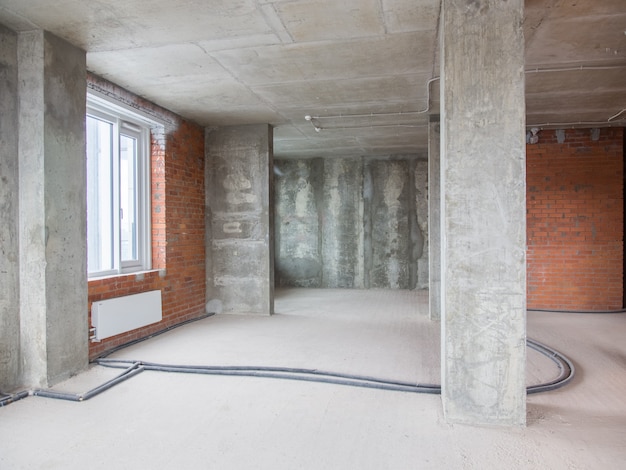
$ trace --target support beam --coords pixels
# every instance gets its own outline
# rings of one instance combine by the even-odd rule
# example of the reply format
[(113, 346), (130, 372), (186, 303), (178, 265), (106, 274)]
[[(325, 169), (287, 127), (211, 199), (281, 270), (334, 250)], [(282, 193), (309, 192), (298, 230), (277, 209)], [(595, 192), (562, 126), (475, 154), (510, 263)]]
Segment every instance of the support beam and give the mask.
[(23, 384), (29, 386), (49, 386), (85, 369), (88, 363), (87, 278), (86, 265), (86, 181), (85, 146), (86, 60), (85, 52), (49, 33), (42, 31), (29, 31), (18, 35), (19, 113), (19, 219), (20, 311)]
[(207, 310), (225, 313), (274, 314), (274, 282), (273, 175), (272, 128), (268, 125), (249, 125), (207, 129), (205, 142), (207, 194), (206, 198), (207, 216)]
[(441, 96), (442, 272), (442, 397), (446, 421), (458, 423), (504, 425), (523, 425), (525, 421), (525, 273), (525, 154), (524, 43), (522, 30), (523, 0), (444, 0), (442, 10)]

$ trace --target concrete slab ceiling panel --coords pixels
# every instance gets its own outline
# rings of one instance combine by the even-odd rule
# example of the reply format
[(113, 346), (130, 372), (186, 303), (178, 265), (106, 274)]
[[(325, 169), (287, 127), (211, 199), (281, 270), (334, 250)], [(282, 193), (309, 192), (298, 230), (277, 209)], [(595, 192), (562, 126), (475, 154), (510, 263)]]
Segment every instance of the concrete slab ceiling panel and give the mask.
[(305, 42), (333, 39), (341, 39), (374, 36), (384, 33), (384, 27), (382, 21), (382, 13), (379, 0), (362, 0), (358, 2), (339, 2), (332, 0), (320, 0), (313, 2), (306, 0), (297, 0), (293, 1), (275, 3), (275, 8), (294, 41)]
[(433, 33), (438, 23), (440, 8), (440, 0), (425, 0), (420, 2), (419, 7), (414, 0), (383, 0), (382, 7), (385, 20), (386, 30), (389, 33), (398, 33), (408, 31), (430, 31)]
[(275, 142), (278, 140), (283, 140), (297, 139), (306, 137), (311, 130), (310, 124), (307, 122), (303, 125), (297, 126), (289, 124), (279, 125), (274, 128), (274, 136)]
[[(383, 129), (363, 127), (358, 129), (344, 130), (329, 130), (319, 132), (324, 134), (322, 143), (317, 134), (305, 135), (301, 139), (290, 133), (288, 137), (278, 137), (275, 142), (275, 155), (281, 158), (303, 158), (320, 157), (371, 156), (384, 155), (386, 151), (398, 155), (408, 155), (412, 154), (427, 155), (427, 148), (420, 143), (414, 143), (402, 137), (419, 136), (427, 132), (426, 128), (420, 127), (405, 127), (401, 133), (391, 135)], [(310, 150), (302, 151), (303, 141), (309, 141), (304, 145), (311, 146)]]
[(593, 128), (603, 127), (598, 123), (606, 123), (606, 109), (602, 109), (594, 112), (588, 111), (578, 113), (578, 112), (571, 113), (568, 121), (562, 122), (563, 115), (547, 110), (540, 112), (532, 113), (532, 120), (528, 123), (529, 125), (540, 124), (540, 132), (548, 132), (556, 129), (571, 128), (578, 126), (571, 123), (582, 123), (578, 125), (587, 128), (594, 126)]
[[(602, 91), (598, 90), (593, 95), (586, 93), (577, 93), (567, 92), (560, 94), (551, 93), (547, 94), (541, 93), (528, 95), (526, 101), (528, 107), (532, 110), (543, 109), (548, 110), (558, 108), (564, 111), (567, 111), (569, 115), (574, 116), (583, 109), (588, 113), (601, 112), (603, 116), (602, 121), (606, 122), (610, 116), (608, 111), (612, 98), (615, 96), (613, 91)], [(532, 116), (535, 117), (534, 111)]]
[[(220, 123), (231, 125), (249, 124), (252, 119), (266, 122), (282, 122), (283, 120), (273, 107), (256, 95), (246, 86), (228, 79), (208, 80), (201, 82), (193, 78), (165, 79), (162, 84), (145, 87), (143, 96), (148, 99), (160, 96), (161, 105), (168, 109), (194, 119), (198, 123), (206, 127), (216, 126)], [(185, 98), (194, 93), (196, 99), (190, 102)], [(167, 93), (162, 92), (163, 88), (167, 88)], [(209, 108), (213, 111), (207, 113)], [(215, 103), (220, 103), (218, 108)]]
[(547, 26), (536, 32), (528, 47), (528, 57), (532, 58), (532, 64), (569, 63), (578, 63), (601, 60), (611, 62), (623, 62), (626, 57), (626, 36), (624, 32), (626, 21), (626, 13), (606, 15), (600, 18), (602, 26), (605, 30), (614, 33), (603, 41), (589, 40), (599, 25), (589, 23), (583, 18), (567, 18), (549, 19)]
[(323, 158), (336, 158), (339, 154), (343, 157), (360, 156), (366, 154), (366, 149), (363, 148), (347, 141), (338, 143), (335, 145), (325, 145), (317, 149), (312, 147), (303, 151), (301, 141), (280, 143), (280, 153), (275, 154), (281, 158), (295, 158), (295, 156), (306, 159), (322, 157)]
[[(200, 0), (187, 0), (183, 5), (162, 0), (147, 2), (129, 2), (118, 0), (85, 2), (78, 0), (68, 0), (53, 3), (45, 2), (45, 8), (38, 2), (21, 2), (13, 0), (7, 0), (3, 6), (10, 11), (19, 11), (20, 15), (31, 19), (35, 24), (45, 24), (48, 29), (55, 31), (75, 44), (89, 51), (121, 50), (131, 48), (225, 38), (243, 35), (272, 33), (263, 17), (258, 15), (255, 0), (245, 0), (208, 2)], [(191, 10), (195, 15), (188, 15)]]
[(169, 85), (177, 79), (198, 80), (204, 79), (209, 80), (229, 79), (231, 75), (196, 43), (183, 43), (152, 47), (145, 47), (130, 49), (122, 54), (115, 51), (94, 52), (89, 54), (90, 66), (93, 72), (124, 87), (130, 86), (139, 79), (144, 78), (146, 86), (163, 85)]
[[(203, 125), (229, 125), (247, 123), (297, 126), (304, 114), (321, 114), (337, 111), (345, 115), (428, 108), (430, 113), (439, 113), (438, 82), (427, 83), (439, 73), (438, 30), (441, 0), (347, 0), (343, 1), (267, 0), (187, 0), (183, 2), (131, 0), (61, 0), (53, 3), (46, 0), (4, 0), (0, 8), (0, 22), (18, 31), (44, 28), (86, 50), (89, 70)], [(560, 68), (573, 65), (595, 66), (618, 65), (623, 79), (626, 67), (623, 0), (599, 0), (592, 2), (565, 2), (558, 0), (529, 0), (525, 2), (526, 67)], [(573, 110), (567, 92), (577, 94), (581, 86), (575, 71), (563, 70), (547, 91), (563, 98), (549, 110), (560, 116), (558, 122), (591, 121), (595, 111), (585, 117), (585, 108)], [(345, 148), (334, 145), (335, 136), (323, 135), (315, 140), (304, 139), (290, 144), (289, 154), (305, 157), (319, 151), (327, 155), (341, 149), (347, 156), (363, 153), (359, 141)], [(626, 89), (606, 84), (603, 76), (583, 90), (592, 97), (597, 90), (610, 90), (611, 100), (599, 96), (608, 113), (598, 125), (625, 125), (626, 116), (610, 123), (606, 119), (622, 110), (626, 101)], [(427, 148), (427, 136), (421, 133), (400, 145), (388, 146), (391, 138), (375, 142), (367, 153), (391, 154), (401, 149)], [(546, 113), (546, 108), (528, 107), (528, 125), (539, 124), (535, 114)], [(394, 77), (411, 77), (403, 87)], [(277, 154), (285, 154), (277, 141)], [(390, 125), (386, 130), (391, 136), (395, 129)], [(210, 58), (224, 69), (215, 68)], [(233, 93), (239, 97), (233, 107)], [(379, 79), (377, 83), (362, 80)], [(430, 96), (423, 91), (429, 86)]]
[[(621, 68), (615, 68), (601, 69), (583, 69), (576, 71), (572, 71), (569, 80), (566, 76), (567, 84), (567, 93), (574, 93), (584, 95), (590, 95), (589, 90), (594, 90), (593, 96), (596, 91), (603, 92), (618, 92), (626, 88), (625, 71)], [(532, 68), (528, 68), (525, 76), (526, 82), (526, 92), (527, 96), (539, 93), (549, 96), (552, 94), (558, 95), (554, 91), (557, 87), (564, 84), (564, 78), (562, 73), (558, 72), (533, 72)]]
[[(429, 73), (413, 52), (415, 50), (434, 50), (435, 40), (431, 31), (425, 31), (356, 40), (330, 41), (326, 40), (312, 43), (302, 43), (251, 48), (243, 51), (229, 50), (213, 52), (212, 56), (228, 70), (236, 71), (237, 77), (250, 86), (297, 81), (305, 81), (329, 79), (339, 80), (357, 77), (376, 77), (389, 74)], [(363, 54), (364, 47), (369, 54)]]
[(296, 102), (304, 114), (310, 113), (314, 115), (316, 110), (340, 111), (347, 109), (340, 103), (351, 102), (353, 110), (363, 111), (368, 110), (373, 106), (379, 106), (385, 103), (404, 105), (408, 103), (416, 103), (416, 107), (422, 107), (426, 105), (423, 93), (419, 86), (419, 80), (413, 75), (399, 75), (391, 77), (372, 77), (349, 80), (322, 80), (311, 82), (293, 82), (255, 87), (256, 94), (266, 101), (278, 107), (292, 109)]

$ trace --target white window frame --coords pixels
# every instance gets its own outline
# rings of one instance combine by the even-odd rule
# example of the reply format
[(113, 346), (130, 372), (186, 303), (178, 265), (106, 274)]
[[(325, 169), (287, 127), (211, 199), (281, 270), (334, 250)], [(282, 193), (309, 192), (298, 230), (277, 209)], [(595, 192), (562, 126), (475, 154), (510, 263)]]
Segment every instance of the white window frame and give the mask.
[(137, 259), (130, 261), (122, 261), (121, 242), (121, 225), (119, 217), (113, 217), (113, 225), (114, 239), (112, 243), (113, 249), (113, 269), (94, 272), (88, 272), (88, 278), (102, 277), (142, 271), (151, 269), (152, 262), (151, 249), (152, 232), (151, 227), (151, 180), (150, 129), (159, 124), (140, 114), (132, 111), (99, 95), (89, 92), (87, 96), (87, 106), (86, 115), (111, 123), (113, 128), (113, 155), (114, 161), (113, 170), (114, 174), (113, 181), (114, 194), (112, 204), (114, 213), (120, 214), (120, 199), (119, 190), (120, 180), (119, 163), (120, 133), (137, 139), (138, 152), (137, 163), (137, 230), (138, 236)]

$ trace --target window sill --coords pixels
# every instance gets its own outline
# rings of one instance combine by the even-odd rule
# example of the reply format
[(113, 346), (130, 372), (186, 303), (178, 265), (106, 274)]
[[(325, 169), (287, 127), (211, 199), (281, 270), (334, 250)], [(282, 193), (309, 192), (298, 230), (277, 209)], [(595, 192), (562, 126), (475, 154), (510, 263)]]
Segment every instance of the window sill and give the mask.
[(128, 273), (120, 273), (108, 275), (92, 277), (88, 277), (88, 283), (95, 281), (100, 281), (113, 278), (127, 278), (134, 277), (136, 281), (142, 281), (145, 277), (146, 274), (154, 273), (158, 273), (159, 277), (164, 278), (166, 275), (166, 269), (152, 269), (150, 270), (145, 270)]

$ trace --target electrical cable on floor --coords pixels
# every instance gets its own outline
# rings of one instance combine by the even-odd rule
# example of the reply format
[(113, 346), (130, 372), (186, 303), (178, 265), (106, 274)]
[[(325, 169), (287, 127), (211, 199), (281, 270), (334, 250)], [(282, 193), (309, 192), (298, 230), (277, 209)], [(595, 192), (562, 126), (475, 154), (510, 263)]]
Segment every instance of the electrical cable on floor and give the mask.
[[(433, 384), (416, 384), (408, 382), (394, 381), (371, 377), (331, 372), (314, 369), (256, 366), (204, 366), (163, 364), (131, 360), (98, 358), (93, 362), (97, 364), (106, 367), (125, 369), (121, 374), (98, 387), (83, 394), (75, 394), (45, 390), (36, 390), (31, 393), (36, 396), (74, 401), (84, 401), (145, 370), (153, 371), (212, 375), (272, 378), (316, 382), (393, 391), (433, 394), (441, 394), (441, 386)], [(574, 377), (574, 367), (569, 359), (556, 351), (533, 340), (527, 339), (527, 345), (533, 349), (547, 356), (556, 363), (560, 373), (556, 379), (547, 383), (527, 387), (527, 393), (531, 394), (554, 390), (567, 384)], [(30, 395), (30, 392), (20, 392), (19, 397), (13, 396), (0, 400), (0, 407)]]
[[(203, 366), (163, 364), (147, 362), (140, 362), (145, 370), (180, 373), (185, 373), (272, 378), (326, 383), (387, 390), (418, 393), (441, 394), (441, 385), (426, 384), (392, 381), (372, 377), (323, 371), (312, 369), (276, 367), (242, 366)], [(573, 379), (575, 371), (573, 364), (567, 357), (555, 350), (532, 339), (527, 339), (527, 346), (552, 360), (557, 366), (559, 370), (558, 377), (549, 382), (527, 387), (527, 394), (533, 394), (555, 390), (566, 385)], [(134, 361), (127, 360), (105, 359), (97, 359), (96, 363), (103, 366), (116, 368), (125, 367)]]
[(526, 343), (528, 347), (542, 354), (555, 362), (560, 372), (559, 376), (553, 380), (549, 382), (541, 384), (529, 386), (527, 388), (527, 394), (533, 394), (555, 390), (566, 385), (574, 378), (575, 372), (575, 367), (569, 358), (555, 350), (537, 341), (527, 338)]
[[(331, 372), (312, 369), (277, 367), (247, 366), (203, 366), (163, 364), (147, 362), (141, 362), (142, 367), (146, 370), (167, 372), (201, 374), (212, 375), (235, 376), (273, 378), (327, 383), (377, 389), (436, 394), (440, 393), (440, 386), (429, 384), (418, 384), (406, 382), (391, 381), (373, 377)], [(121, 368), (132, 362), (127, 360), (105, 359), (97, 359), (96, 363), (106, 367)]]
[(140, 362), (135, 361), (129, 366), (125, 366), (124, 372), (104, 383), (82, 394), (76, 394), (49, 390), (37, 389), (32, 392), (33, 396), (52, 398), (78, 402), (85, 401), (103, 392), (145, 370), (142, 366)]
[(57, 391), (51, 390), (37, 389), (30, 391), (22, 391), (4, 398), (0, 399), (0, 407), (13, 403), (29, 396), (35, 396), (79, 402), (88, 400), (94, 397), (120, 383), (144, 371), (144, 369), (139, 362), (133, 362), (131, 366), (126, 365), (122, 373), (98, 386), (84, 393), (78, 394)]
[(23, 391), (13, 394), (5, 395), (5, 398), (0, 399), (0, 407), (3, 407), (20, 400), (29, 396), (29, 392), (27, 391)]
[[(146, 370), (166, 372), (230, 376), (273, 378), (325, 383), (403, 392), (434, 394), (441, 394), (441, 386), (434, 384), (423, 384), (400, 381), (392, 381), (373, 377), (324, 371), (315, 369), (257, 366), (214, 366), (192, 365), (175, 365), (120, 359), (109, 359), (105, 357), (121, 349), (169, 331), (180, 326), (211, 316), (210, 314), (174, 325), (144, 338), (128, 343), (106, 352), (93, 362), (104, 367), (125, 369), (122, 373), (99, 386), (82, 394), (77, 394), (47, 390), (22, 391), (14, 394), (0, 393), (0, 408), (31, 395), (73, 401), (85, 401)], [(575, 369), (571, 360), (561, 353), (537, 341), (527, 338), (526, 343), (528, 347), (544, 355), (554, 362), (559, 370), (559, 375), (552, 381), (527, 387), (527, 394), (533, 394), (555, 390), (568, 384), (574, 377)], [(527, 311), (544, 312), (585, 313), (626, 313), (626, 309), (597, 312), (593, 311), (563, 311), (531, 309)]]

